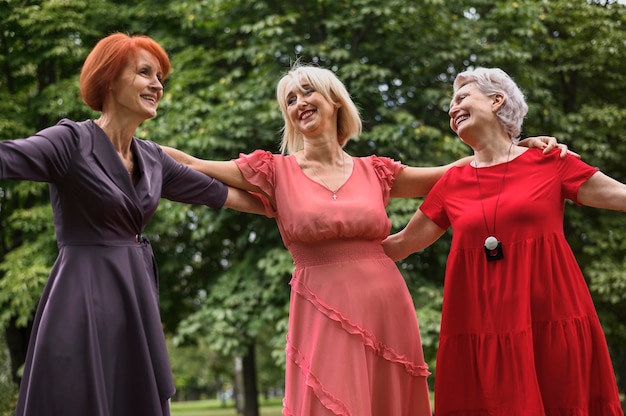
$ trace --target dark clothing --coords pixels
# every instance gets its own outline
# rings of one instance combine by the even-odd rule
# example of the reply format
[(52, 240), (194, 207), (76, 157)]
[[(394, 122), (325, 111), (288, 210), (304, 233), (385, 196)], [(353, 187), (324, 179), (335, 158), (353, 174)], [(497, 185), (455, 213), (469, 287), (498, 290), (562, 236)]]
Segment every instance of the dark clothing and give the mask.
[(132, 146), (138, 178), (135, 187), (109, 138), (93, 121), (77, 122), (63, 120), (55, 126), (46, 129), (27, 139), (0, 141), (0, 179), (16, 179), (49, 182), (59, 253), (42, 295), (36, 314), (19, 395), (17, 415), (76, 416), (152, 416), (169, 414), (167, 400), (175, 393), (160, 317), (158, 299), (158, 276), (151, 245), (141, 234), (157, 208), (160, 197), (175, 201), (221, 208), (229, 191), (222, 183), (179, 164), (167, 155), (154, 143), (133, 138)]

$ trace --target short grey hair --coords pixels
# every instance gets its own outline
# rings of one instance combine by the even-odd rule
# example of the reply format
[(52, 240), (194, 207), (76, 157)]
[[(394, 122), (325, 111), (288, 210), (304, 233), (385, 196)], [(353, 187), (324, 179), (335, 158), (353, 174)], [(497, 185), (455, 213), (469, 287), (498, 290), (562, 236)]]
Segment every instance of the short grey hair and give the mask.
[(501, 69), (497, 68), (484, 68), (480, 67), (475, 69), (462, 72), (457, 75), (454, 81), (453, 87), (455, 92), (463, 86), (469, 83), (475, 83), (478, 89), (485, 95), (489, 96), (499, 93), (503, 94), (505, 98), (502, 106), (496, 115), (507, 132), (513, 141), (517, 141), (521, 133), (523, 121), (528, 111), (528, 107), (524, 95), (517, 85), (508, 74)]

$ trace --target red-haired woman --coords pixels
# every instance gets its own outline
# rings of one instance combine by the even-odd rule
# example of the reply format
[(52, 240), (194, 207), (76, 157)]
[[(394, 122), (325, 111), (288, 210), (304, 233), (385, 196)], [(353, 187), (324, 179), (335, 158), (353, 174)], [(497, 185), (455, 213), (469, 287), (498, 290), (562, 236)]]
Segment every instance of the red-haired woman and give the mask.
[(80, 91), (85, 104), (102, 114), (98, 119), (77, 122), (66, 119), (25, 139), (0, 141), (0, 178), (49, 182), (59, 254), (43, 292), (36, 314), (22, 379), (16, 415), (108, 416), (169, 415), (168, 399), (175, 393), (159, 312), (157, 275), (151, 245), (142, 233), (157, 207), (160, 198), (218, 208), (225, 206), (247, 212), (262, 213), (262, 207), (248, 194), (177, 163), (152, 142), (137, 139), (134, 134), (140, 123), (155, 116), (163, 91), (162, 81), (169, 74), (170, 62), (164, 49), (149, 37), (115, 33), (101, 40), (87, 58), (80, 76)]

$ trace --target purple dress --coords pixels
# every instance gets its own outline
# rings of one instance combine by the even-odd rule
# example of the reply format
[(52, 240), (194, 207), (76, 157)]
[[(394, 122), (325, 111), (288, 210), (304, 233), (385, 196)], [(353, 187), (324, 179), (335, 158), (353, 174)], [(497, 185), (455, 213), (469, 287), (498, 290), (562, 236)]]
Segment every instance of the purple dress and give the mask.
[(0, 141), (0, 179), (17, 179), (48, 182), (59, 252), (39, 303), (29, 344), (16, 415), (79, 416), (108, 416), (169, 415), (168, 399), (175, 393), (160, 316), (158, 300), (158, 276), (151, 246), (142, 233), (157, 207), (161, 197), (175, 201), (221, 208), (226, 198), (227, 189), (222, 183), (179, 164), (168, 156), (154, 143), (133, 138), (131, 146), (139, 174), (134, 186), (110, 140), (93, 121), (76, 122), (64, 119), (55, 126), (46, 129), (27, 139)]

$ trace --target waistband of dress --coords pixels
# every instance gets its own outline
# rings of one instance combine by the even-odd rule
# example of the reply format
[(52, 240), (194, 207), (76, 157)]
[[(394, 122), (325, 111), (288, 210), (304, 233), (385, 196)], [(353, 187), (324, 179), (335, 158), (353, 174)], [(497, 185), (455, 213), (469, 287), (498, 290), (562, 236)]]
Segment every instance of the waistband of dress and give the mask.
[(296, 266), (311, 266), (359, 260), (360, 259), (389, 259), (382, 248), (381, 241), (377, 240), (347, 239), (338, 239), (336, 240), (327, 240), (316, 242), (295, 242), (290, 244), (288, 248)]
[(64, 246), (136, 246), (149, 245), (150, 243), (148, 238), (141, 234), (137, 234), (137, 235), (126, 238), (116, 239), (110, 239), (98, 241), (94, 240), (64, 240), (58, 242), (59, 247)]

